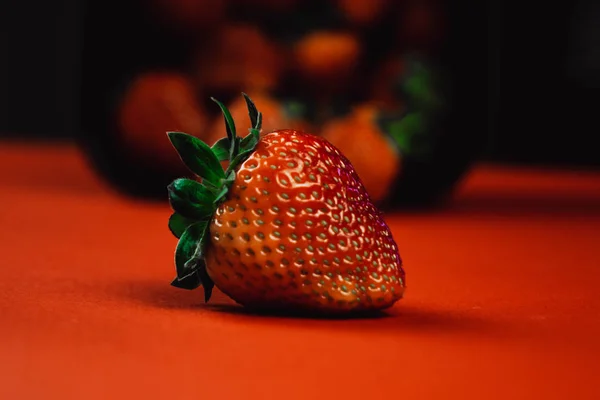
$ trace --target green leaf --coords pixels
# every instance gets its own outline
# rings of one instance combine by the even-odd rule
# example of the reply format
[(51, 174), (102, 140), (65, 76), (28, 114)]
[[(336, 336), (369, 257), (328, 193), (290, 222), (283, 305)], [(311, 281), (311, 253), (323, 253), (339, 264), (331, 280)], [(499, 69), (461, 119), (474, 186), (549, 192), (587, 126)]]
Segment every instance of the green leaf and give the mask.
[(202, 221), (193, 224), (188, 227), (182, 235), (178, 243), (175, 253), (175, 262), (177, 273), (177, 277), (181, 280), (194, 272), (197, 268), (197, 261), (201, 256), (202, 240), (207, 230), (208, 222), (206, 221)]
[(230, 160), (236, 157), (239, 150), (240, 139), (237, 137), (235, 123), (229, 111), (224, 104), (215, 99), (211, 97), (211, 100), (215, 102), (220, 108), (222, 112), (224, 119), (226, 127), (227, 135), (230, 141), (230, 147), (229, 158)]
[(196, 221), (192, 219), (183, 216), (177, 213), (173, 213), (169, 219), (168, 226), (171, 232), (175, 237), (180, 238), (181, 236), (188, 227)]
[(262, 128), (263, 116), (261, 112), (258, 112), (257, 121), (255, 126), (253, 127), (260, 132), (260, 131)]
[(242, 138), (236, 137), (233, 142), (230, 150), (230, 154), (229, 156), (230, 160), (235, 158), (238, 155), (241, 139)]
[(184, 217), (192, 219), (202, 219), (212, 215), (214, 208), (213, 204), (215, 196), (213, 192), (198, 182), (190, 179), (182, 178), (178, 178), (171, 183), (168, 187), (169, 200), (170, 204), (174, 211), (180, 214)]
[(196, 268), (192, 273), (182, 278), (175, 278), (171, 283), (172, 286), (183, 289), (192, 290), (202, 285), (204, 289), (204, 298), (206, 303), (210, 300), (214, 286), (214, 283), (208, 274), (206, 268), (205, 262), (201, 259)]
[(243, 163), (254, 150), (255, 149), (247, 149), (249, 150), (244, 150), (237, 155), (230, 163), (227, 170), (229, 172), (234, 171), (239, 165)]
[(259, 130), (255, 129), (256, 128), (251, 128), (250, 131), (249, 135), (248, 135), (242, 139), (240, 148), (242, 152), (249, 150), (253, 150), (256, 146), (257, 145), (260, 138), (260, 135)]
[(228, 137), (224, 137), (216, 142), (211, 148), (213, 152), (219, 161), (225, 161), (229, 160), (230, 151), (231, 147), (231, 142)]
[(236, 175), (235, 171), (229, 171), (227, 174), (225, 181), (229, 185), (233, 183), (236, 177)]
[(171, 283), (172, 286), (182, 289), (191, 290), (195, 289), (201, 285), (200, 275), (198, 269), (187, 276), (180, 279), (176, 277)]
[(220, 188), (220, 183), (222, 182), (222, 178), (217, 184), (214, 184), (208, 181), (204, 180), (202, 181), (201, 185), (208, 191), (214, 195), (219, 192)]
[(224, 171), (218, 159), (208, 145), (196, 137), (180, 132), (168, 132), (168, 137), (184, 163), (193, 173), (206, 180), (216, 185), (224, 176)]
[(236, 130), (235, 123), (229, 111), (224, 104), (212, 97), (211, 96), (211, 100), (217, 104), (220, 108), (222, 112), (226, 126), (227, 136), (232, 144), (236, 136)]
[(205, 265), (203, 265), (197, 269), (199, 277), (199, 278), (204, 289), (204, 292), (205, 302), (208, 302), (210, 300), (214, 286), (215, 286), (214, 283), (208, 274)]
[(246, 93), (242, 93), (243, 96), (247, 105), (248, 110), (251, 123), (251, 127), (256, 129), (260, 129), (261, 128), (257, 128), (258, 118), (259, 113), (255, 105), (248, 95)]
[(215, 204), (218, 204), (227, 194), (229, 190), (229, 187), (225, 185), (222, 188), (220, 193), (218, 193), (214, 201)]
[(216, 196), (214, 202), (215, 205), (219, 203), (222, 199), (224, 199), (227, 194), (228, 193), (231, 186), (235, 179), (236, 173), (232, 169), (230, 172), (228, 168), (228, 173), (226, 178), (223, 182), (223, 186), (221, 190)]

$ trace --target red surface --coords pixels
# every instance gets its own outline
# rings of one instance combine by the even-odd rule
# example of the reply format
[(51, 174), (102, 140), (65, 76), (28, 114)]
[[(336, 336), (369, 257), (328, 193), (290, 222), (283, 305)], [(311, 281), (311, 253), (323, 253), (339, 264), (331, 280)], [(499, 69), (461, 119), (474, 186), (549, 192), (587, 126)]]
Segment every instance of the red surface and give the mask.
[(212, 307), (201, 304), (201, 291), (186, 292), (168, 286), (173, 275), (172, 254), (176, 242), (165, 227), (169, 211), (165, 205), (145, 204), (118, 197), (95, 179), (74, 148), (67, 146), (24, 146), (1, 144), (0, 149), (0, 221), (2, 225), (0, 263), (0, 399), (147, 399), (172, 397), (179, 399), (307, 399), (311, 398), (466, 399), (600, 399), (597, 383), (600, 351), (600, 297), (597, 292), (600, 275), (600, 174), (479, 167), (469, 175), (448, 209), (422, 214), (392, 214), (387, 216), (405, 261), (409, 286), (405, 297), (385, 318), (329, 321), (247, 315), (218, 294)]

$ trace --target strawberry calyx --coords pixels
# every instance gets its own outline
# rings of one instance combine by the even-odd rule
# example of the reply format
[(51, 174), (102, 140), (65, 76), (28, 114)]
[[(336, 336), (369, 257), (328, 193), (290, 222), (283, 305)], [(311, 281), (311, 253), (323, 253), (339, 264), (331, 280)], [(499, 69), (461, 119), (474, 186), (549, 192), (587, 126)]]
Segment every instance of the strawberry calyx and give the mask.
[[(191, 135), (181, 132), (167, 132), (168, 137), (184, 164), (199, 180), (180, 178), (176, 179), (167, 187), (169, 202), (174, 212), (169, 219), (168, 225), (172, 234), (179, 239), (175, 253), (176, 278), (170, 283), (175, 287), (191, 290), (203, 285), (206, 302), (210, 299), (214, 284), (206, 272), (205, 255), (206, 246), (210, 239), (209, 228), (211, 220), (220, 203), (224, 201), (235, 179), (237, 167), (248, 158), (258, 144), (262, 122), (262, 116), (251, 99), (243, 92), (248, 109), (252, 128), (248, 129), (250, 134), (243, 138), (237, 136), (235, 123), (228, 109), (218, 100), (211, 98), (221, 109), (226, 127), (227, 136), (219, 140), (211, 147), (201, 140)], [(224, 170), (221, 161), (228, 161), (228, 168)]]

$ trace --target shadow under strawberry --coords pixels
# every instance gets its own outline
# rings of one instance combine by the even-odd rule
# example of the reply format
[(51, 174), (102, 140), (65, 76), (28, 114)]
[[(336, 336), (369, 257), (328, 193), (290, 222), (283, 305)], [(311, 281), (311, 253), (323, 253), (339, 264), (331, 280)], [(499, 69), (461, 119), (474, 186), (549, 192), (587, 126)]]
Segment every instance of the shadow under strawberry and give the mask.
[(392, 316), (383, 310), (371, 311), (360, 311), (350, 314), (335, 314), (312, 311), (293, 310), (280, 308), (265, 309), (267, 308), (254, 308), (246, 306), (245, 307), (235, 304), (220, 304), (205, 304), (203, 307), (212, 311), (240, 315), (262, 317), (285, 318), (315, 319), (340, 320), (374, 319), (387, 318)]
[[(274, 328), (281, 326), (343, 329), (345, 331), (362, 331), (410, 333), (415, 332), (421, 334), (462, 335), (482, 337), (509, 336), (509, 332), (497, 323), (471, 315), (468, 311), (439, 309), (421, 305), (400, 305), (375, 313), (328, 316), (311, 313), (288, 312), (284, 310), (274, 311), (257, 311), (240, 306), (216, 289), (210, 303), (204, 303), (202, 297), (193, 292), (181, 291), (169, 286), (165, 286), (163, 280), (146, 280), (144, 281), (129, 281), (114, 285), (115, 295), (128, 303), (142, 304), (160, 310), (178, 310), (206, 316), (212, 314), (218, 315), (233, 320), (242, 320), (246, 323), (255, 324), (268, 324)], [(189, 317), (196, 318), (196, 314)]]

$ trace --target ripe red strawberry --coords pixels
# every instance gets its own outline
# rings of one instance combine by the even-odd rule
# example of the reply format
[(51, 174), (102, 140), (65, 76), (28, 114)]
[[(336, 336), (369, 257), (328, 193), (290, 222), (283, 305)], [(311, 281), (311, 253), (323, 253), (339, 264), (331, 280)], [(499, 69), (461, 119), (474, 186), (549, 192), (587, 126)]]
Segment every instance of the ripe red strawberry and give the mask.
[[(274, 131), (259, 138), (262, 116), (245, 94), (253, 129), (245, 139), (237, 137), (234, 123), (227, 109), (217, 101), (224, 114), (228, 135), (210, 148), (198, 139), (182, 133), (169, 133), (169, 138), (185, 163), (203, 182), (178, 178), (169, 187), (170, 202), (175, 212), (168, 223), (172, 232), (180, 238), (175, 255), (177, 276), (172, 285), (190, 290), (203, 284), (207, 302), (214, 285), (239, 303), (252, 308), (334, 312), (388, 308), (404, 295), (405, 276), (396, 244), (380, 213), (372, 203), (352, 165), (336, 148), (324, 139), (295, 130)], [(219, 160), (229, 160), (229, 167), (223, 172)]]

